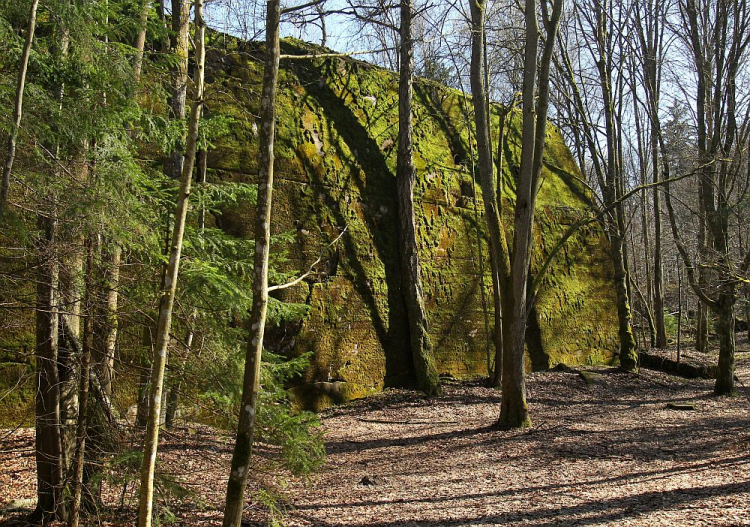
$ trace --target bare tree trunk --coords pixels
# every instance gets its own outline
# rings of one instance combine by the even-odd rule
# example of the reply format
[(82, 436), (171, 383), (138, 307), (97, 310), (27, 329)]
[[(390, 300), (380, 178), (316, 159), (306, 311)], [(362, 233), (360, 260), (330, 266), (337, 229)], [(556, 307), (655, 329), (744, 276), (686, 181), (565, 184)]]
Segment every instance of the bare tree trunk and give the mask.
[[(656, 327), (652, 311), (653, 283), (651, 276), (650, 257), (651, 253), (650, 240), (650, 225), (647, 200), (647, 192), (645, 188), (640, 194), (643, 252), (643, 257), (647, 295), (640, 295), (649, 329), (650, 345), (653, 349), (656, 345)], [(646, 172), (647, 164), (640, 115), (638, 108), (638, 98), (634, 79), (631, 89), (633, 95), (634, 117), (636, 131), (638, 160), (640, 167), (640, 183), (643, 187), (648, 183)], [(633, 60), (631, 70), (635, 71), (640, 65)], [(634, 245), (633, 252), (637, 253)], [(637, 283), (638, 279), (636, 274), (635, 278)], [(631, 244), (632, 242), (632, 230), (631, 232)]]
[(255, 241), (253, 301), (250, 316), (250, 332), (248, 338), (243, 384), (243, 391), (236, 437), (227, 488), (223, 527), (241, 527), (244, 502), (244, 494), (249, 471), (255, 427), (256, 410), (259, 388), (261, 360), (268, 299), (268, 272), (270, 248), (270, 232), (274, 167), (275, 109), (279, 68), (280, 46), (279, 38), (280, 0), (268, 0), (266, 15), (266, 49), (261, 107), (261, 126), (259, 141), (260, 168), (257, 208), (255, 224)]
[(626, 283), (627, 279), (627, 273), (624, 266), (624, 258), (622, 249), (624, 242), (620, 231), (616, 224), (610, 224), (608, 228), (612, 259), (614, 266), (614, 277), (618, 318), (618, 332), (620, 344), (620, 364), (623, 369), (630, 371), (637, 369), (637, 352), (632, 329), (632, 319)]
[(198, 129), (203, 105), (205, 54), (205, 23), (203, 17), (203, 0), (195, 0), (195, 40), (196, 54), (195, 78), (196, 92), (189, 121), (187, 147), (179, 191), (168, 267), (161, 294), (155, 349), (152, 364), (151, 386), (149, 396), (151, 401), (145, 439), (143, 462), (141, 470), (141, 485), (139, 497), (139, 510), (138, 523), (139, 527), (150, 527), (152, 522), (153, 496), (153, 481), (158, 443), (162, 393), (171, 325), (172, 313), (177, 283), (182, 246), (198, 140)]
[[(190, 12), (190, 0), (172, 0), (172, 40), (171, 44), (172, 52), (175, 56), (175, 60), (172, 71), (173, 79), (172, 91), (170, 104), (173, 118), (182, 122), (186, 115), (186, 100), (188, 77), (189, 18)], [(176, 180), (181, 177), (184, 160), (184, 148), (179, 144), (171, 154), (167, 173)]]
[(622, 169), (617, 153), (618, 149), (614, 114), (615, 108), (612, 89), (611, 62), (609, 43), (611, 38), (608, 34), (609, 16), (598, 2), (595, 7), (598, 56), (597, 65), (605, 119), (606, 153), (606, 169), (604, 173), (604, 185), (602, 189), (605, 205), (616, 204), (607, 225), (614, 268), (614, 276), (617, 304), (620, 345), (620, 365), (624, 370), (633, 371), (637, 369), (637, 351), (632, 329), (632, 317), (630, 307), (627, 270), (624, 251), (625, 241), (624, 236), (623, 205), (618, 200), (618, 191), (622, 176)]
[(667, 340), (664, 313), (664, 301), (662, 267), (661, 204), (659, 183), (660, 179), (660, 166), (658, 138), (661, 130), (659, 111), (661, 73), (660, 68), (663, 52), (663, 19), (665, 15), (664, 3), (648, 0), (643, 12), (640, 5), (636, 5), (635, 22), (638, 30), (646, 98), (646, 108), (650, 121), (648, 145), (652, 170), (652, 181), (654, 185), (652, 192), (654, 217), (654, 244), (653, 307), (656, 333), (654, 345), (658, 348), (666, 348)]
[(730, 286), (724, 290), (723, 288), (717, 303), (717, 333), (719, 337), (719, 343), (720, 347), (716, 381), (714, 391), (718, 395), (729, 395), (734, 393), (735, 334), (735, 324), (734, 311), (735, 295), (732, 289), (734, 288)]
[[(493, 278), (493, 291), (499, 292), (493, 295), (494, 325), (493, 339), (495, 346), (495, 355), (494, 360), (495, 366), (489, 386), (500, 389), (502, 380), (502, 369), (504, 342), (503, 331), (503, 307), (500, 295), (501, 290), (500, 283), (501, 270), (496, 266), (492, 266)], [(500, 115), (500, 121), (496, 161), (498, 177), (496, 179), (496, 204), (499, 217), (502, 217), (502, 190), (503, 184), (502, 175), (502, 168), (504, 164), (504, 154), (506, 123), (508, 117), (515, 107), (512, 102)], [(501, 247), (505, 246), (507, 251), (507, 244), (501, 243)], [(482, 52), (486, 54), (486, 45)]]
[(678, 311), (677, 334), (676, 344), (677, 346), (677, 363), (680, 363), (681, 355), (681, 344), (682, 322), (683, 307), (682, 302), (682, 277), (679, 259), (676, 263), (676, 268), (678, 283)]
[(637, 349), (633, 333), (627, 272), (624, 251), (625, 238), (622, 231), (623, 219), (622, 203), (617, 200), (622, 176), (617, 138), (611, 76), (612, 64), (612, 37), (608, 30), (612, 14), (604, 12), (605, 7), (611, 10), (612, 3), (593, 2), (580, 9), (589, 9), (594, 12), (581, 19), (589, 21), (591, 35), (590, 50), (597, 68), (598, 81), (605, 120), (604, 135), (607, 152), (602, 152), (596, 138), (600, 133), (589, 119), (587, 102), (576, 81), (576, 76), (570, 58), (565, 49), (561, 50), (561, 59), (557, 64), (568, 81), (573, 97), (574, 106), (583, 129), (590, 156), (590, 161), (603, 197), (603, 204), (606, 211), (604, 226), (610, 245), (610, 255), (613, 262), (620, 346), (619, 354), (621, 367), (626, 370), (637, 369)]
[[(139, 30), (134, 43), (136, 54), (134, 61), (134, 77), (136, 82), (140, 81), (142, 70), (148, 18), (149, 8), (149, 0), (143, 0), (140, 6), (139, 19)], [(183, 100), (183, 109), (184, 107), (184, 98)]]
[[(656, 336), (656, 348), (667, 348), (667, 340), (664, 310), (663, 277), (662, 269), (661, 218), (661, 205), (660, 194), (661, 190), (654, 186), (653, 193), (654, 227), (654, 285), (653, 289), (654, 297), (654, 312)], [(652, 163), (658, 163), (658, 147), (655, 136), (652, 140), (652, 150), (657, 149), (653, 154), (653, 158)], [(658, 172), (655, 167), (654, 172), (654, 184), (659, 183), (659, 177)], [(652, 135), (657, 133), (652, 129)]]
[[(643, 238), (644, 262), (646, 274), (647, 292), (645, 309), (652, 313), (649, 303), (653, 298), (653, 285), (650, 262), (648, 261), (651, 253), (650, 251), (649, 220), (648, 215), (646, 210), (647, 206), (646, 191), (644, 190), (642, 194), (642, 234)], [(656, 335), (656, 323), (653, 319), (652, 315), (649, 315), (649, 327), (650, 343), (651, 347), (656, 347), (657, 338)], [(642, 184), (647, 183), (644, 180)]]
[(96, 314), (93, 330), (94, 335), (93, 360), (93, 368), (100, 381), (102, 389), (107, 398), (111, 400), (118, 326), (118, 300), (119, 276), (122, 250), (118, 245), (110, 248), (102, 248), (101, 253), (102, 262), (99, 267), (102, 283), (100, 294), (96, 299)]
[(500, 379), (502, 368), (502, 358), (504, 354), (503, 314), (507, 317), (511, 317), (511, 311), (505, 312), (503, 308), (510, 305), (504, 303), (510, 299), (501, 293), (509, 280), (510, 270), (510, 260), (505, 232), (502, 227), (496, 185), (489, 122), (489, 115), (483, 71), (485, 8), (484, 0), (470, 2), (472, 25), (471, 48), (471, 63), (470, 78), (476, 131), (479, 175), (486, 220), (488, 226), (490, 258), (493, 288), (493, 302), (495, 314), (495, 324), (492, 338), (495, 348), (495, 381)]
[(8, 140), (7, 158), (3, 169), (2, 180), (2, 184), (0, 188), (0, 220), (2, 217), (7, 204), (10, 185), (10, 178), (15, 157), (17, 145), (17, 140), (21, 122), (26, 76), (31, 48), (35, 32), (36, 18), (38, 4), (38, 0), (32, 0), (25, 43), (20, 64), (16, 90), (16, 95), (13, 116), (13, 121)]
[(413, 160), (412, 102), (413, 98), (412, 79), (413, 69), (412, 0), (401, 0), (400, 56), (398, 156), (397, 161), (397, 183), (402, 292), (407, 310), (411, 352), (419, 389), (428, 395), (437, 395), (441, 392), (439, 379), (429, 335), (429, 325), (424, 305), (418, 245), (416, 235), (413, 192), (415, 180), (415, 170)]
[[(708, 305), (699, 297), (697, 297), (696, 322), (696, 338), (695, 345), (697, 351), (704, 352), (708, 352), (709, 321), (708, 312)], [(698, 248), (699, 258), (703, 261), (708, 261), (710, 257), (709, 245), (706, 226), (704, 199), (702, 195), (702, 191), (699, 190), (699, 219)], [(699, 285), (702, 290), (707, 290), (710, 282), (710, 274), (709, 269), (700, 266), (698, 278)]]
[(55, 252), (56, 234), (57, 226), (52, 211), (40, 213), (37, 225), (44, 236), (41, 242), (37, 282), (36, 329), (36, 357), (37, 377), (36, 400), (36, 431), (37, 507), (31, 519), (42, 523), (63, 518), (63, 462), (60, 413), (60, 387), (58, 369), (58, 348), (59, 326), (58, 303), (58, 265)]
[(534, 213), (539, 187), (547, 131), (546, 127), (549, 98), (549, 72), (556, 35), (562, 10), (563, 0), (554, 0), (550, 17), (546, 1), (540, 2), (545, 31), (545, 42), (541, 59), (537, 65), (537, 58), (540, 37), (537, 20), (537, 1), (525, 0), (525, 13), (526, 37), (524, 54), (524, 78), (522, 98), (523, 112), (521, 164), (517, 185), (510, 290), (502, 295), (511, 297), (510, 309), (504, 310), (504, 321), (510, 318), (509, 324), (505, 323), (504, 334), (510, 346), (504, 348), (501, 409), (498, 424), (502, 427), (526, 427), (531, 425), (526, 398), (524, 363), (524, 351), (526, 327), (529, 312), (535, 299), (527, 296), (527, 291), (533, 243)]
[[(61, 242), (69, 244), (69, 248), (61, 257), (59, 281), (61, 326), (60, 330), (61, 340), (58, 356), (58, 364), (61, 400), (60, 404), (64, 469), (66, 475), (71, 468), (75, 452), (79, 402), (78, 398), (81, 361), (80, 353), (81, 321), (81, 301), (84, 294), (84, 236), (79, 232), (60, 232)], [(90, 178), (90, 168), (88, 160), (90, 145), (88, 140), (84, 140), (80, 148), (75, 154), (72, 173), (77, 180), (78, 185), (87, 185)]]
[(77, 527), (79, 523), (81, 501), (83, 482), (86, 441), (88, 422), (88, 402), (91, 359), (93, 343), (93, 297), (94, 250), (93, 243), (90, 239), (87, 244), (87, 269), (83, 308), (84, 321), (81, 356), (81, 369), (79, 379), (79, 403), (76, 433), (75, 455), (72, 465), (72, 489), (71, 506), (68, 517), (68, 527)]

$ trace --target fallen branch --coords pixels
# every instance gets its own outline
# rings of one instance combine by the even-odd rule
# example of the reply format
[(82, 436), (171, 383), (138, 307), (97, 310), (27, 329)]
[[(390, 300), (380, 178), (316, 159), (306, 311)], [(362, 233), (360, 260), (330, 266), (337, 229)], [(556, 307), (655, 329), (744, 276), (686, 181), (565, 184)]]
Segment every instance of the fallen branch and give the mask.
[(411, 425), (434, 424), (459, 424), (459, 421), (445, 421), (423, 420), (390, 420), (380, 419), (358, 418), (357, 420), (361, 422), (384, 424)]

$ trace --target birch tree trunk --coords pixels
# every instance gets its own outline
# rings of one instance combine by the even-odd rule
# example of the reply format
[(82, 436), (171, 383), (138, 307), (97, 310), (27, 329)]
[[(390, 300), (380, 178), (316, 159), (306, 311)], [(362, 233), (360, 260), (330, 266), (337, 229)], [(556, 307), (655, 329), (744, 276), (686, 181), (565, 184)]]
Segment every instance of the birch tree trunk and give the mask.
[(401, 286), (407, 310), (411, 352), (419, 389), (427, 395), (437, 395), (441, 392), (439, 379), (429, 335), (429, 324), (424, 304), (418, 246), (416, 235), (413, 192), (415, 180), (415, 169), (413, 161), (413, 142), (412, 109), (413, 92), (412, 81), (414, 59), (413, 55), (412, 20), (413, 13), (412, 0), (401, 0), (400, 9), (401, 14), (400, 41), (399, 119), (397, 177), (401, 275)]
[(266, 14), (266, 45), (261, 108), (261, 122), (259, 142), (259, 183), (255, 230), (254, 279), (252, 304), (243, 383), (243, 391), (236, 436), (227, 488), (223, 527), (241, 527), (244, 504), (244, 494), (248, 476), (255, 428), (256, 407), (258, 398), (262, 350), (268, 300), (268, 272), (270, 248), (270, 232), (274, 167), (275, 106), (276, 102), (280, 52), (279, 29), (281, 9), (280, 0), (268, 0)]
[(139, 527), (150, 527), (152, 522), (153, 498), (153, 482), (158, 442), (162, 396), (173, 307), (176, 290), (182, 246), (191, 187), (193, 167), (197, 150), (198, 128), (203, 105), (205, 53), (205, 23), (203, 17), (203, 0), (195, 0), (195, 79), (196, 91), (189, 122), (187, 148), (182, 172), (174, 223), (169, 261), (163, 286), (161, 292), (157, 330), (152, 367), (151, 384), (149, 393), (150, 405), (144, 445), (143, 463), (141, 469), (141, 479), (138, 522)]
[(93, 369), (100, 381), (102, 391), (107, 400), (111, 400), (118, 326), (118, 299), (119, 276), (122, 250), (118, 245), (110, 248), (101, 248), (101, 263), (98, 267), (102, 282), (100, 291), (101, 297), (96, 299), (95, 316), (93, 329), (94, 339), (92, 354)]

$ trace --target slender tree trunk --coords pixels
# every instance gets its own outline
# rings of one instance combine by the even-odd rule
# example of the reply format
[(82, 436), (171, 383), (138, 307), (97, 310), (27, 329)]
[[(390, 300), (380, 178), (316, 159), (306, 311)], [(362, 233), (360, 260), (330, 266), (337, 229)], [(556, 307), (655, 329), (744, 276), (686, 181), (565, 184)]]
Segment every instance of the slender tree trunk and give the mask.
[[(60, 240), (70, 246), (61, 257), (59, 282), (61, 314), (61, 346), (59, 347), (58, 364), (61, 397), (60, 408), (61, 415), (64, 470), (66, 475), (71, 468), (75, 453), (79, 403), (78, 397), (81, 360), (81, 300), (84, 294), (84, 264), (85, 242), (84, 237), (79, 231), (69, 232), (60, 231)], [(89, 161), (90, 143), (86, 139), (75, 154), (72, 173), (78, 185), (88, 185), (90, 178), (90, 168)]]
[(729, 283), (722, 287), (716, 307), (717, 323), (717, 333), (719, 337), (719, 356), (716, 381), (714, 389), (714, 393), (718, 395), (730, 395), (734, 393), (735, 339), (735, 327), (734, 308), (735, 299), (734, 286), (729, 279)]
[(59, 326), (58, 303), (58, 264), (55, 253), (56, 234), (57, 226), (51, 211), (39, 215), (38, 226), (44, 237), (40, 249), (40, 260), (38, 264), (36, 322), (36, 360), (37, 376), (36, 399), (36, 432), (37, 506), (31, 520), (42, 523), (63, 518), (63, 462), (60, 411), (60, 387), (58, 369), (58, 348)]
[(76, 433), (75, 455), (72, 465), (72, 489), (71, 506), (68, 518), (68, 527), (77, 527), (79, 523), (81, 501), (83, 482), (86, 442), (88, 423), (88, 405), (89, 387), (93, 341), (93, 297), (94, 249), (93, 244), (90, 239), (87, 245), (87, 268), (83, 310), (84, 320), (81, 359), (81, 369), (79, 379), (79, 403)]
[[(165, 420), (165, 426), (169, 428), (173, 427), (177, 418), (179, 398), (184, 375), (184, 364), (180, 364), (176, 369), (176, 374), (167, 399), (167, 410)], [(207, 153), (206, 149), (199, 149), (196, 155), (197, 173), (197, 183), (204, 185), (207, 180)], [(195, 333), (193, 326), (198, 316), (198, 310), (194, 308), (190, 318), (189, 329), (185, 339), (185, 351), (188, 356), (191, 352)], [(200, 245), (201, 252), (203, 250), (203, 237), (205, 229), (206, 213), (205, 206), (201, 205), (198, 215), (198, 229), (201, 238)]]
[[(173, 79), (172, 91), (170, 104), (173, 118), (179, 121), (184, 121), (186, 114), (186, 100), (188, 77), (189, 18), (190, 12), (190, 0), (172, 0), (172, 53), (176, 56), (172, 71)], [(176, 180), (181, 177), (185, 149), (179, 144), (171, 154), (167, 173)]]
[(517, 184), (510, 289), (503, 294), (511, 297), (510, 308), (503, 313), (510, 320), (506, 324), (507, 339), (510, 345), (504, 349), (502, 396), (499, 424), (506, 427), (525, 427), (531, 425), (526, 398), (524, 352), (527, 312), (527, 285), (533, 233), (535, 200), (538, 189), (535, 179), (535, 160), (537, 115), (536, 110), (537, 57), (539, 42), (539, 31), (537, 21), (537, 8), (535, 0), (525, 0), (525, 18), (526, 31), (522, 99), (522, 141), (521, 164)]
[(646, 10), (641, 17), (639, 6), (636, 7), (636, 23), (641, 44), (647, 112), (650, 118), (649, 137), (649, 149), (654, 187), (652, 191), (654, 219), (654, 246), (653, 307), (656, 333), (655, 347), (664, 349), (667, 345), (667, 340), (664, 313), (663, 275), (662, 271), (661, 198), (659, 184), (660, 179), (659, 136), (661, 129), (659, 111), (661, 73), (659, 69), (663, 54), (662, 45), (663, 38), (662, 19), (664, 15), (664, 7), (658, 2), (649, 1), (646, 6)]
[(20, 64), (16, 90), (16, 95), (13, 116), (13, 121), (8, 139), (7, 156), (6, 161), (4, 165), (0, 190), (0, 218), (1, 220), (7, 205), (10, 184), (10, 179), (16, 153), (18, 135), (22, 117), (22, 113), (26, 76), (30, 53), (35, 33), (36, 17), (38, 4), (38, 0), (32, 0), (25, 43)]
[(99, 267), (102, 283), (100, 294), (96, 300), (97, 304), (93, 330), (94, 335), (93, 364), (94, 371), (99, 379), (103, 393), (107, 399), (111, 400), (118, 326), (118, 300), (119, 276), (122, 250), (118, 245), (110, 248), (102, 248), (101, 253), (102, 262)]
[(614, 267), (614, 275), (618, 316), (618, 332), (620, 340), (620, 365), (624, 370), (633, 371), (637, 369), (637, 351), (632, 329), (632, 318), (629, 295), (628, 276), (625, 257), (624, 218), (622, 203), (617, 201), (622, 176), (618, 153), (615, 117), (615, 108), (612, 90), (611, 68), (609, 44), (611, 37), (608, 33), (608, 15), (600, 4), (596, 4), (595, 12), (597, 22), (596, 31), (597, 45), (599, 54), (597, 65), (605, 119), (606, 155), (606, 169), (604, 173), (604, 187), (602, 191), (605, 205), (616, 204), (607, 223), (611, 251)]
[(610, 250), (614, 268), (614, 278), (618, 319), (618, 331), (620, 346), (620, 364), (623, 369), (630, 371), (637, 369), (637, 353), (635, 341), (632, 329), (632, 317), (626, 283), (628, 278), (624, 263), (624, 257), (622, 251), (623, 241), (619, 228), (615, 225), (610, 224), (609, 229)]
[[(135, 40), (134, 45), (136, 52), (133, 68), (136, 82), (140, 81), (142, 70), (148, 18), (150, 4), (149, 0), (142, 0), (140, 5), (139, 20), (139, 30)], [(184, 98), (183, 100), (183, 108), (184, 106)]]
[[(650, 250), (649, 219), (646, 209), (647, 205), (646, 193), (645, 189), (642, 193), (642, 224), (644, 258), (644, 262), (646, 275), (647, 291), (647, 298), (646, 296), (647, 305), (643, 307), (651, 313), (651, 308), (648, 304), (653, 298), (653, 283), (649, 259), (651, 254)], [(651, 314), (649, 317), (649, 327), (650, 343), (651, 347), (656, 347), (657, 340), (656, 333), (656, 322), (652, 320)], [(643, 185), (647, 182), (643, 180)]]
[[(696, 318), (696, 340), (695, 344), (696, 350), (704, 353), (708, 352), (709, 319), (708, 314), (708, 306), (698, 297), (697, 301)], [(708, 261), (710, 257), (710, 252), (708, 249), (708, 240), (705, 217), (706, 213), (702, 193), (699, 189), (699, 222), (698, 245), (698, 250), (700, 261)], [(699, 285), (702, 290), (707, 290), (710, 282), (710, 271), (705, 267), (700, 267), (698, 277)]]
[[(502, 368), (504, 343), (503, 330), (503, 304), (501, 300), (501, 288), (500, 283), (501, 271), (498, 260), (492, 268), (493, 278), (493, 291), (497, 291), (497, 294), (493, 294), (494, 326), (493, 340), (495, 349), (495, 355), (494, 360), (495, 366), (490, 383), (490, 387), (500, 388), (502, 380)], [(495, 191), (498, 216), (502, 219), (502, 193), (503, 185), (502, 168), (504, 164), (504, 154), (506, 122), (514, 107), (514, 102), (511, 106), (505, 109), (500, 116), (496, 162), (497, 166), (496, 191)], [(485, 46), (482, 53), (487, 53)]]
[[(654, 309), (656, 337), (656, 348), (667, 348), (667, 340), (664, 310), (663, 277), (662, 268), (662, 261), (661, 208), (660, 189), (656, 186), (653, 190), (654, 230), (654, 285), (653, 289), (654, 297)], [(656, 144), (656, 138), (652, 138), (652, 150), (657, 149), (653, 154), (653, 158), (652, 163), (658, 163), (658, 147)], [(654, 169), (654, 185), (659, 182), (658, 170)], [(654, 130), (651, 134), (655, 134)]]
[(196, 92), (189, 123), (187, 148), (181, 177), (168, 268), (161, 293), (159, 314), (149, 396), (151, 402), (146, 432), (141, 477), (138, 523), (139, 527), (150, 527), (152, 520), (153, 498), (153, 481), (157, 451), (163, 386), (173, 307), (177, 283), (182, 246), (198, 140), (198, 128), (203, 105), (205, 53), (205, 23), (203, 17), (203, 0), (195, 0), (195, 41), (196, 55), (195, 78)]
[(563, 0), (553, 0), (551, 17), (546, 2), (541, 3), (542, 18), (545, 26), (545, 42), (541, 59), (537, 57), (540, 37), (537, 19), (537, 1), (525, 0), (525, 14), (526, 36), (524, 54), (524, 76), (522, 96), (523, 111), (521, 163), (517, 185), (510, 289), (504, 296), (510, 297), (509, 309), (504, 309), (504, 335), (509, 346), (504, 346), (501, 408), (498, 424), (502, 427), (520, 428), (530, 426), (531, 422), (526, 401), (524, 349), (527, 320), (535, 299), (527, 296), (530, 264), (532, 255), (535, 205), (539, 189), (547, 131), (546, 127), (549, 98), (549, 70), (563, 4)]
[(495, 314), (495, 324), (493, 334), (496, 360), (495, 369), (495, 379), (500, 378), (503, 362), (504, 348), (503, 323), (507, 323), (511, 314), (503, 309), (506, 305), (505, 301), (510, 299), (500, 293), (509, 279), (510, 271), (510, 261), (506, 237), (501, 222), (496, 186), (489, 122), (489, 110), (487, 102), (483, 72), (484, 34), (484, 13), (485, 7), (484, 0), (469, 3), (472, 21), (470, 78), (475, 121), (480, 185), (488, 229), (491, 270), (493, 278), (493, 302)]
[(682, 300), (682, 277), (679, 260), (676, 263), (676, 269), (678, 281), (678, 310), (677, 333), (676, 343), (677, 345), (677, 363), (680, 364), (681, 354), (681, 344), (682, 322), (682, 315), (683, 311)]
[(609, 14), (604, 14), (604, 7), (611, 7), (611, 3), (604, 6), (599, 2), (593, 2), (591, 16), (586, 18), (592, 23), (590, 29), (593, 34), (591, 44), (597, 68), (599, 86), (605, 120), (604, 135), (606, 142), (606, 152), (602, 152), (596, 138), (601, 134), (589, 119), (584, 94), (578, 86), (571, 60), (565, 49), (562, 49), (562, 60), (557, 64), (567, 79), (572, 92), (574, 104), (583, 129), (590, 156), (589, 158), (601, 192), (604, 206), (608, 213), (605, 219), (605, 229), (610, 245), (610, 254), (613, 261), (620, 345), (619, 353), (621, 366), (627, 370), (637, 369), (637, 351), (635, 339), (633, 335), (627, 272), (624, 251), (625, 238), (620, 226), (623, 224), (622, 204), (617, 202), (618, 189), (621, 185), (621, 171), (619, 165), (617, 138), (614, 115), (615, 109), (612, 93), (611, 72), (611, 36), (607, 30), (611, 21)]
[(266, 15), (266, 49), (261, 107), (261, 126), (259, 141), (260, 168), (258, 197), (255, 227), (255, 240), (253, 300), (250, 316), (250, 331), (248, 339), (243, 384), (243, 391), (236, 438), (227, 488), (223, 527), (241, 527), (244, 504), (244, 494), (249, 471), (255, 427), (256, 410), (259, 388), (261, 359), (268, 298), (268, 272), (270, 248), (270, 232), (274, 167), (275, 109), (279, 68), (280, 46), (279, 38), (280, 0), (268, 0)]
[(436, 395), (440, 393), (440, 384), (429, 334), (429, 324), (424, 305), (418, 244), (416, 237), (413, 190), (415, 181), (415, 170), (413, 160), (413, 143), (412, 110), (413, 91), (412, 84), (413, 62), (412, 15), (412, 0), (401, 0), (400, 9), (400, 41), (399, 122), (397, 172), (397, 183), (402, 294), (406, 303), (411, 352), (419, 389), (428, 395)]

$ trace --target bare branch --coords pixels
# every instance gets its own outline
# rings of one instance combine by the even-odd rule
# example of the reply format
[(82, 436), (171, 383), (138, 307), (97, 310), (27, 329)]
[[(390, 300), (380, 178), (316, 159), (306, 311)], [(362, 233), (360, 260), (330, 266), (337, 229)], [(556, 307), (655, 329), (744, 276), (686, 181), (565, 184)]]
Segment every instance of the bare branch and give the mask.
[(344, 235), (348, 228), (346, 225), (338, 236), (322, 250), (319, 256), (309, 267), (308, 271), (292, 281), (286, 283), (268, 287), (268, 292), (288, 288), (298, 284), (313, 273), (316, 266), (321, 262), (324, 255), (332, 246), (338, 242), (340, 238)]

